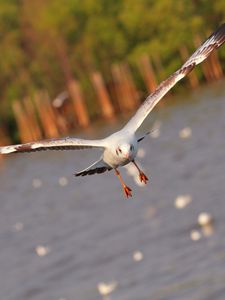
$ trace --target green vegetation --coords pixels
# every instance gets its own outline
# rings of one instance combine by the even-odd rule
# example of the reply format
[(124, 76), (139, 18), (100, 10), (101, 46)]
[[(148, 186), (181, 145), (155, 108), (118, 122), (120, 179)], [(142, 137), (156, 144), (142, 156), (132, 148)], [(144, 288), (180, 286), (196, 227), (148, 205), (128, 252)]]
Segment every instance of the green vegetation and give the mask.
[[(0, 98), (2, 103), (1, 115), (9, 117), (9, 104), (14, 100), (32, 94), (41, 89), (47, 89), (52, 98), (64, 89), (66, 81), (73, 76), (81, 81), (84, 89), (89, 90), (88, 73), (92, 70), (100, 70), (108, 80), (110, 72), (110, 66), (114, 63), (120, 61), (128, 61), (131, 65), (135, 65), (140, 55), (144, 53), (160, 55), (163, 61), (164, 72), (163, 76), (169, 74), (174, 68), (180, 64), (180, 59), (177, 54), (180, 45), (184, 44), (192, 51), (194, 47), (193, 41), (196, 34), (204, 36), (216, 28), (225, 18), (225, 7), (224, 0), (183, 0), (179, 1), (169, 0), (96, 0), (31, 0), (0, 0), (0, 34), (1, 38), (0, 51), (1, 55), (0, 64)], [(219, 54), (225, 58), (225, 53), (223, 49)]]

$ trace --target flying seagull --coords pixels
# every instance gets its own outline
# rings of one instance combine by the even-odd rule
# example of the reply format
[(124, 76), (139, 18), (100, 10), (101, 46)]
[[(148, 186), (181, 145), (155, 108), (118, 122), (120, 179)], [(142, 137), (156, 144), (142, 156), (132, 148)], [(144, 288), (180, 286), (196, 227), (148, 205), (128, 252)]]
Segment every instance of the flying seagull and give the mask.
[(225, 22), (200, 46), (180, 68), (158, 86), (154, 92), (149, 95), (134, 115), (122, 129), (103, 139), (93, 140), (80, 139), (71, 137), (57, 139), (45, 140), (37, 142), (0, 147), (0, 154), (6, 154), (16, 152), (29, 152), (45, 150), (72, 150), (88, 148), (98, 148), (102, 149), (102, 154), (99, 160), (95, 162), (87, 168), (75, 174), (75, 176), (82, 176), (102, 173), (108, 170), (114, 170), (120, 181), (125, 194), (127, 198), (132, 196), (132, 190), (124, 182), (119, 172), (118, 167), (131, 163), (136, 167), (139, 173), (139, 178), (141, 182), (147, 183), (148, 178), (138, 166), (135, 160), (139, 142), (144, 139), (147, 134), (138, 138), (136, 132), (145, 119), (155, 106), (163, 97), (175, 84), (192, 71), (194, 67), (204, 61), (210, 54), (213, 50), (219, 48), (225, 41)]

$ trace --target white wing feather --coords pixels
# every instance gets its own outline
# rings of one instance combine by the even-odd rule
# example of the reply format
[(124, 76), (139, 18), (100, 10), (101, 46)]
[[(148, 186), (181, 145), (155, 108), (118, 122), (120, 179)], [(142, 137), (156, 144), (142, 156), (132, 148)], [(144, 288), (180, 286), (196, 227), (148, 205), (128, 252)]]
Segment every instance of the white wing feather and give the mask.
[(68, 138), (56, 139), (46, 140), (35, 142), (28, 143), (24, 144), (12, 145), (8, 146), (0, 147), (0, 154), (6, 154), (16, 152), (32, 152), (46, 150), (73, 150), (80, 149), (97, 147), (98, 148), (103, 148), (105, 147), (104, 142), (104, 140), (87, 140), (74, 138), (66, 137)]
[(125, 126), (124, 129), (131, 132), (135, 132), (138, 129), (145, 119), (155, 106), (162, 98), (175, 84), (189, 73), (190, 73), (193, 68), (198, 64), (205, 60), (210, 54), (214, 50), (221, 46), (225, 41), (225, 22), (202, 44), (180, 68), (167, 79), (161, 83), (153, 93), (149, 95), (133, 117), (129, 121)]

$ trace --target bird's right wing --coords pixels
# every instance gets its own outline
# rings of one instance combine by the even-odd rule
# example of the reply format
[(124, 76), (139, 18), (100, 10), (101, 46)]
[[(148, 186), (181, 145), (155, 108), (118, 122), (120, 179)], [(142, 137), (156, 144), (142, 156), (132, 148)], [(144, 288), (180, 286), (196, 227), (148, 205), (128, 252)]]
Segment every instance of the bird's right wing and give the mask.
[(92, 165), (85, 169), (81, 171), (74, 174), (76, 176), (81, 176), (92, 175), (97, 173), (98, 174), (102, 173), (108, 170), (108, 171), (112, 169), (112, 167), (111, 167), (103, 161), (102, 157), (101, 159), (93, 163)]
[(225, 22), (200, 46), (182, 66), (168, 78), (159, 85), (154, 92), (149, 95), (144, 102), (137, 111), (136, 113), (129, 121), (125, 126), (124, 129), (131, 132), (135, 132), (138, 129), (145, 119), (155, 106), (172, 87), (179, 81), (189, 73), (190, 73), (193, 68), (198, 64), (205, 60), (210, 54), (214, 50), (221, 46), (225, 41)]
[(105, 140), (89, 140), (74, 138), (66, 137), (68, 138), (64, 138), (45, 140), (36, 142), (32, 142), (24, 144), (13, 145), (0, 147), (0, 154), (6, 154), (16, 152), (31, 152), (47, 150), (74, 150), (88, 148), (95, 148), (93, 147), (101, 148), (105, 148), (104, 141)]

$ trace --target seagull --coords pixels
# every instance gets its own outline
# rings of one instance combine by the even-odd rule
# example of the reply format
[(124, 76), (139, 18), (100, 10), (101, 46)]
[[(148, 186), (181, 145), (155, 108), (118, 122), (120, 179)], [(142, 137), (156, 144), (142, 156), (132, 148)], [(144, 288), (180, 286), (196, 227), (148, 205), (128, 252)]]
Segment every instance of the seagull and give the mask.
[(100, 158), (90, 166), (83, 170), (74, 174), (76, 176), (83, 176), (103, 173), (107, 171), (114, 170), (121, 183), (125, 196), (128, 198), (132, 196), (132, 189), (126, 185), (122, 178), (118, 168), (131, 163), (137, 168), (140, 181), (146, 184), (149, 179), (139, 167), (135, 160), (139, 144), (149, 133), (138, 137), (136, 132), (146, 118), (156, 105), (171, 88), (179, 81), (192, 71), (194, 67), (204, 61), (210, 54), (213, 50), (219, 48), (225, 41), (225, 22), (213, 33), (209, 37), (187, 60), (182, 66), (165, 80), (159, 84), (155, 91), (149, 95), (131, 118), (122, 129), (102, 139), (92, 140), (82, 139), (71, 137), (47, 140), (0, 147), (0, 154), (6, 154), (16, 152), (31, 152), (45, 150), (73, 150), (89, 148), (98, 148), (102, 150), (102, 154)]

